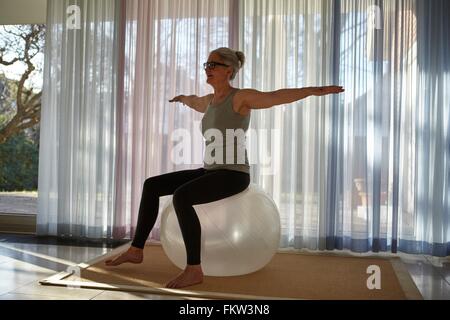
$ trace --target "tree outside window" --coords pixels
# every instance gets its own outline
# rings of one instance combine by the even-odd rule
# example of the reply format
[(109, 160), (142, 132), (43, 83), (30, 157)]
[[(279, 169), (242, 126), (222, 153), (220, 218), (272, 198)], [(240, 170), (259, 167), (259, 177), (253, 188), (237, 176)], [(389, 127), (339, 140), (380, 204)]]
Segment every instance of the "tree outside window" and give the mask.
[(39, 129), (41, 110), (43, 59), (45, 32), (45, 25), (35, 25), (20, 25), (0, 26), (0, 191), (11, 191), (36, 190), (38, 179)]

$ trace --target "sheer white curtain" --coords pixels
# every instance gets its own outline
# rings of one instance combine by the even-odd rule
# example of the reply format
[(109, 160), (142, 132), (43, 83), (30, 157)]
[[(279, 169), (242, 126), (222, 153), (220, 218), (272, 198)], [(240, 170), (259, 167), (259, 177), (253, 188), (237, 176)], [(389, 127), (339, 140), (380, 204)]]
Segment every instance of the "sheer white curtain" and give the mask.
[[(212, 92), (212, 88), (207, 83), (202, 64), (207, 60), (209, 51), (218, 47), (227, 46), (237, 38), (231, 33), (235, 1), (213, 0), (128, 0), (124, 6), (126, 16), (124, 29), (125, 53), (123, 69), (124, 74), (122, 103), (118, 106), (118, 135), (119, 141), (117, 157), (116, 212), (114, 223), (114, 237), (120, 238), (134, 235), (143, 184), (146, 178), (168, 172), (202, 166), (203, 140), (199, 127), (202, 114), (182, 105), (168, 102), (173, 97), (180, 94), (189, 95), (204, 95)], [(184, 161), (177, 161), (175, 157), (175, 146), (181, 143), (186, 153)], [(150, 236), (159, 239), (159, 218)], [(160, 210), (164, 206), (165, 198), (160, 199)]]
[[(47, 26), (41, 120), (38, 197), (37, 233), (43, 235), (51, 235), (96, 238), (106, 238), (111, 236), (114, 198), (114, 181), (116, 125), (115, 119), (116, 115), (117, 33), (117, 1), (111, 0), (87, 1), (49, 0), (47, 8)], [(71, 5), (77, 5), (80, 10), (80, 29), (70, 29), (74, 24), (68, 24), (67, 8)], [(70, 17), (75, 17), (72, 11)]]
[[(62, 18), (68, 1), (49, 1), (48, 28), (40, 155), (38, 228), (42, 234), (127, 238), (134, 235), (143, 183), (147, 177), (177, 170), (202, 166), (203, 141), (198, 127), (202, 114), (168, 100), (178, 94), (206, 94), (213, 91), (206, 83), (202, 65), (211, 49), (226, 46), (243, 51), (248, 59), (233, 86), (271, 92), (278, 89), (337, 84), (345, 87), (345, 94), (308, 98), (299, 102), (266, 110), (253, 111), (248, 141), (252, 181), (265, 189), (274, 199), (280, 209), (282, 228), (281, 247), (320, 249), (348, 249), (360, 252), (397, 250), (445, 256), (450, 252), (449, 148), (450, 104), (450, 43), (448, 39), (450, 2), (443, 0), (405, 0), (401, 1), (361, 0), (155, 0), (102, 1), (78, 1), (84, 14), (82, 32), (66, 31)], [(185, 146), (184, 163), (175, 162), (176, 147), (184, 137)], [(159, 239), (158, 223), (151, 236)]]
[(343, 85), (347, 92), (337, 97), (310, 97), (298, 103), (252, 113), (251, 128), (274, 129), (280, 134), (272, 134), (270, 139), (258, 136), (259, 141), (251, 139), (251, 156), (269, 159), (277, 174), (263, 174), (263, 165), (252, 166), (253, 180), (272, 194), (280, 210), (282, 221), (282, 247), (318, 249), (350, 249), (358, 252), (396, 250), (445, 256), (449, 254), (450, 227), (448, 147), (449, 109), (449, 60), (444, 58), (449, 53), (448, 24), (449, 3), (445, 1), (373, 1), (369, 0), (307, 1), (266, 1), (248, 0), (242, 2), (240, 45), (249, 58), (249, 64), (244, 68), (242, 86), (267, 91), (288, 87), (322, 86), (332, 84)]
[[(416, 50), (410, 50), (409, 56), (403, 58), (403, 66), (407, 60), (414, 66), (407, 76), (413, 78), (411, 92), (403, 89), (409, 84), (405, 81), (402, 85), (402, 99), (408, 99), (408, 95), (412, 92), (412, 109), (402, 111), (401, 123), (410, 128), (409, 132), (400, 131), (404, 147), (400, 149), (400, 168), (404, 168), (399, 172), (400, 182), (404, 185), (404, 179), (407, 172), (410, 177), (411, 185), (408, 193), (413, 195), (413, 205), (408, 205), (411, 210), (411, 226), (400, 231), (399, 250), (421, 252), (438, 256), (450, 256), (450, 89), (450, 43), (449, 39), (450, 21), (450, 2), (443, 0), (424, 1), (418, 0), (415, 6), (415, 17), (408, 18), (407, 13), (403, 19), (404, 25), (417, 23), (416, 31), (417, 35)], [(402, 167), (403, 162), (409, 164)], [(405, 192), (401, 190), (400, 195)]]
[[(332, 100), (329, 96), (324, 98), (313, 98), (283, 106), (277, 106), (270, 109), (252, 111), (251, 127), (256, 134), (249, 136), (250, 158), (252, 165), (252, 180), (261, 186), (270, 194), (278, 205), (281, 217), (282, 237), (281, 246), (290, 246), (318, 248), (319, 234), (325, 234), (326, 188), (328, 183), (327, 165), (330, 161), (328, 147), (331, 143), (330, 131)], [(269, 1), (250, 0), (242, 2), (240, 45), (247, 56), (247, 64), (242, 71), (242, 87), (249, 87), (264, 91), (273, 91), (279, 89), (329, 85), (333, 84), (333, 1)]]

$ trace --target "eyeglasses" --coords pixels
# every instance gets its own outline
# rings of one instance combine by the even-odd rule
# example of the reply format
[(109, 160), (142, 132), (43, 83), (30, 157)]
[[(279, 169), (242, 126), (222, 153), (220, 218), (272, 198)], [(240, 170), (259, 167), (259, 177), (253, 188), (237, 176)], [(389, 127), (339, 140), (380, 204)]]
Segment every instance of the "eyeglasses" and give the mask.
[(203, 64), (204, 69), (206, 70), (207, 68), (212, 69), (216, 68), (214, 67), (218, 65), (220, 66), (229, 67), (229, 65), (224, 64), (216, 62), (207, 62)]

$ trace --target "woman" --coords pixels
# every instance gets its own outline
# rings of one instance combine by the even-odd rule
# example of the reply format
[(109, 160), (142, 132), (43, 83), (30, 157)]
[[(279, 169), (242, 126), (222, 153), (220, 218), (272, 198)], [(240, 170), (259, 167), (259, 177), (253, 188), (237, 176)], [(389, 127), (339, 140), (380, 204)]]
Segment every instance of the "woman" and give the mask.
[(207, 83), (213, 87), (215, 93), (200, 97), (179, 95), (168, 102), (180, 102), (199, 112), (204, 113), (202, 121), (202, 132), (206, 139), (206, 146), (212, 143), (212, 139), (207, 134), (207, 130), (214, 129), (222, 134), (225, 142), (217, 146), (223, 150), (224, 161), (206, 161), (206, 154), (203, 168), (178, 171), (148, 178), (144, 183), (135, 237), (130, 248), (116, 258), (106, 261), (107, 266), (116, 266), (126, 262), (135, 263), (141, 263), (143, 259), (143, 249), (147, 238), (156, 220), (159, 206), (159, 197), (173, 194), (173, 202), (186, 248), (187, 258), (186, 269), (165, 285), (169, 288), (181, 288), (203, 282), (203, 275), (200, 258), (201, 236), (201, 227), (193, 205), (215, 201), (225, 198), (244, 191), (250, 183), (249, 166), (246, 152), (244, 161), (238, 161), (238, 154), (234, 151), (234, 159), (225, 158), (227, 147), (232, 147), (236, 151), (235, 139), (226, 139), (225, 129), (241, 129), (246, 131), (249, 125), (251, 109), (263, 109), (296, 101), (312, 95), (318, 96), (343, 92), (343, 88), (338, 86), (300, 88), (296, 89), (283, 89), (271, 92), (262, 92), (252, 89), (239, 89), (231, 87), (230, 81), (234, 79), (238, 71), (244, 65), (245, 57), (243, 53), (226, 48), (218, 48), (210, 53), (208, 60), (204, 65), (207, 78)]

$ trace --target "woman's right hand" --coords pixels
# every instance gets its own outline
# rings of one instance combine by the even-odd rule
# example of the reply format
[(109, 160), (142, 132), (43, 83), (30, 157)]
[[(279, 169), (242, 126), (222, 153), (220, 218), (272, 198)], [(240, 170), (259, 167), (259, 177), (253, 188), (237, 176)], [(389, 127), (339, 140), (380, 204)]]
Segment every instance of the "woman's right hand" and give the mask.
[(184, 95), (179, 95), (175, 97), (168, 101), (171, 102), (182, 102), (183, 104), (182, 98), (184, 98)]

